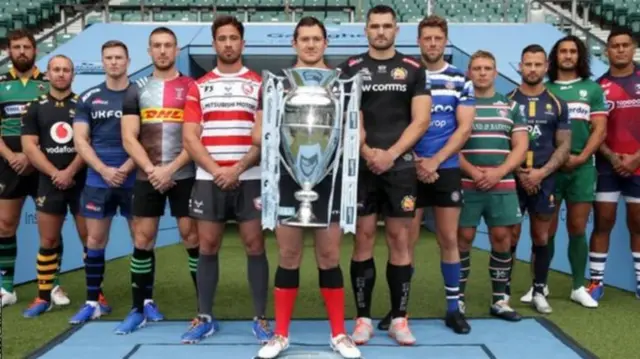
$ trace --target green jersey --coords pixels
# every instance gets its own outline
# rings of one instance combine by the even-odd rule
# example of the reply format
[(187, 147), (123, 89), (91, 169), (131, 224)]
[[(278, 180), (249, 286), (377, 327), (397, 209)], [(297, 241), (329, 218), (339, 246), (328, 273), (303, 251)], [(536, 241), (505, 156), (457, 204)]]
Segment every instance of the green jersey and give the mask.
[[(520, 131), (527, 133), (527, 124), (521, 115), (517, 103), (510, 100), (504, 95), (496, 93), (492, 98), (476, 98), (476, 114), (473, 125), (472, 134), (461, 151), (465, 159), (473, 165), (482, 168), (494, 168), (503, 164), (511, 151), (512, 147), (511, 139), (513, 134)], [(516, 185), (513, 173), (509, 173), (490, 191), (496, 193), (507, 193), (516, 191)], [(464, 173), (462, 183), (464, 191), (476, 191), (475, 184), (472, 178)]]
[[(572, 132), (571, 154), (578, 155), (583, 151), (590, 136), (591, 132), (591, 120), (593, 116), (600, 115), (606, 116), (608, 112), (605, 95), (600, 85), (589, 79), (577, 79), (569, 81), (546, 82), (547, 88), (555, 95), (567, 102), (569, 118)], [(587, 164), (593, 164), (593, 161), (588, 161)]]
[(49, 84), (45, 75), (36, 68), (30, 77), (26, 78), (20, 78), (13, 69), (4, 74), (0, 75), (0, 135), (5, 144), (14, 152), (22, 152), (20, 140), (21, 130), (21, 118), (26, 112), (27, 105), (49, 91)]

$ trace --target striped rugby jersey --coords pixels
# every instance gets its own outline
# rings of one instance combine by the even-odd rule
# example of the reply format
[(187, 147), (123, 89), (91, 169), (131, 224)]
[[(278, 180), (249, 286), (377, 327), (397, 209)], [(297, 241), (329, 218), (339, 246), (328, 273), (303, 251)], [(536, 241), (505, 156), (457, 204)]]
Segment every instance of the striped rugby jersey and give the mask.
[[(476, 98), (476, 115), (474, 120), (472, 133), (469, 139), (461, 151), (467, 161), (477, 167), (483, 168), (497, 167), (504, 163), (511, 150), (511, 138), (513, 133), (520, 131), (527, 131), (527, 124), (521, 116), (518, 105), (503, 95), (497, 93), (491, 98)], [(516, 192), (516, 185), (513, 173), (509, 173), (490, 191), (494, 193)], [(462, 184), (465, 191), (476, 191), (475, 184), (472, 178), (466, 174), (463, 174)]]
[[(199, 123), (202, 127), (201, 142), (219, 166), (232, 166), (242, 159), (252, 146), (251, 132), (254, 126), (262, 80), (259, 74), (244, 67), (239, 72), (232, 74), (224, 74), (215, 69), (197, 80), (188, 90), (185, 107), (184, 122)], [(240, 180), (251, 180), (260, 179), (261, 172), (258, 165), (248, 169), (240, 176)], [(213, 180), (212, 175), (198, 166), (196, 173), (196, 180)]]

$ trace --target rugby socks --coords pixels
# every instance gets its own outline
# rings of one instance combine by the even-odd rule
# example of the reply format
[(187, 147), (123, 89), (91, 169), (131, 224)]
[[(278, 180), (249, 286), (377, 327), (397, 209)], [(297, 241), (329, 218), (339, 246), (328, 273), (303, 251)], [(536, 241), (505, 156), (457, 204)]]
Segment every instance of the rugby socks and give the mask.
[(572, 275), (572, 289), (575, 290), (584, 286), (586, 265), (587, 265), (588, 251), (588, 246), (586, 237), (583, 233), (582, 235), (569, 235), (569, 245), (568, 254)]
[(637, 292), (639, 296), (640, 294), (640, 252), (633, 252), (632, 254), (634, 262), (634, 267), (637, 284)]
[(59, 248), (51, 248), (49, 249), (40, 247), (37, 257), (37, 265), (38, 297), (44, 301), (51, 302), (51, 292), (55, 285), (54, 284), (55, 278), (59, 272)]
[(468, 278), (470, 274), (471, 268), (471, 256), (470, 252), (467, 251), (459, 253), (461, 261), (460, 275), (459, 286), (459, 299), (464, 301), (464, 295)]
[(411, 265), (397, 266), (387, 262), (386, 275), (390, 293), (391, 304), (392, 320), (396, 318), (402, 318), (406, 317), (410, 291), (411, 279)]
[(598, 284), (602, 283), (604, 276), (607, 258), (608, 254), (604, 253), (590, 252), (589, 255), (589, 264), (590, 280)]
[(550, 235), (552, 236), (549, 236), (547, 244), (548, 248), (549, 256), (549, 262), (551, 263), (554, 257), (555, 251), (555, 235)]
[(196, 292), (198, 291), (197, 278), (198, 261), (199, 255), (199, 247), (192, 248), (188, 248), (186, 249), (188, 257), (188, 266), (189, 270)]
[(490, 255), (489, 268), (492, 290), (492, 303), (496, 303), (505, 299), (505, 291), (508, 278), (508, 274), (510, 270), (512, 261), (511, 254), (510, 252), (497, 252), (492, 250)]
[(534, 276), (533, 287), (534, 293), (544, 294), (544, 288), (547, 283), (550, 262), (549, 259), (549, 251), (547, 245), (537, 245), (533, 244), (533, 252), (535, 256), (534, 267)]
[(334, 268), (325, 270), (319, 269), (319, 284), (321, 293), (323, 297), (331, 330), (332, 338), (346, 333), (345, 322), (345, 300), (343, 275), (340, 266)]
[(509, 272), (508, 279), (505, 290), (505, 294), (509, 296), (511, 295), (511, 283), (512, 275), (516, 261), (516, 254), (517, 246), (512, 245), (511, 248), (511, 253), (512, 263), (511, 268)]
[(444, 280), (447, 309), (447, 313), (453, 312), (457, 312), (459, 309), (458, 303), (459, 295), (461, 264), (460, 262), (453, 263), (449, 263), (441, 262), (441, 272)]
[(54, 277), (53, 287), (60, 285), (60, 278), (62, 262), (63, 254), (63, 245), (62, 236), (60, 236), (59, 243), (58, 248), (57, 246), (57, 251), (58, 267)]
[(143, 313), (145, 299), (152, 299), (152, 297), (148, 296), (149, 289), (153, 287), (153, 282), (154, 278), (153, 274), (154, 270), (154, 251), (134, 248), (133, 254), (131, 258), (130, 267), (132, 291), (133, 303), (133, 308), (136, 309), (139, 313)]
[(105, 249), (88, 249), (85, 261), (86, 285), (87, 287), (87, 301), (96, 302), (99, 300), (99, 296), (101, 292), (101, 286), (103, 281), (105, 269)]
[(256, 318), (261, 318), (265, 316), (266, 312), (266, 305), (268, 296), (269, 278), (269, 266), (267, 257), (265, 251), (261, 254), (257, 255), (249, 255), (247, 258), (247, 278), (251, 291)]
[(275, 276), (274, 303), (275, 309), (275, 329), (274, 334), (289, 338), (289, 329), (292, 316), (294, 311), (296, 298), (297, 298), (299, 285), (299, 269), (285, 269), (279, 266), (278, 267)]
[(359, 318), (371, 318), (371, 309), (372, 295), (376, 280), (376, 269), (374, 259), (372, 258), (364, 261), (356, 261), (352, 260), (350, 266), (350, 273), (352, 288), (356, 302), (357, 316)]
[(14, 281), (15, 265), (17, 254), (17, 240), (15, 235), (10, 237), (4, 237), (0, 238), (0, 272), (2, 275), (2, 288), (9, 292), (14, 292)]
[(209, 255), (201, 254), (200, 253), (198, 261), (197, 274), (198, 298), (198, 306), (200, 313), (213, 317), (212, 310), (216, 291), (219, 279), (219, 265), (218, 254)]

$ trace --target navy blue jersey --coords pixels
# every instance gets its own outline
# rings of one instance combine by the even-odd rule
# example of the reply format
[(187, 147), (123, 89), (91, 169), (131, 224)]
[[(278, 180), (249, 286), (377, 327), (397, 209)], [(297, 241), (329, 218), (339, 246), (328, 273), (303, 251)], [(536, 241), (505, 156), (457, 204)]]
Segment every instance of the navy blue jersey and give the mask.
[[(81, 95), (77, 105), (74, 121), (86, 123), (90, 126), (90, 138), (91, 144), (97, 156), (106, 166), (118, 168), (126, 162), (129, 157), (123, 147), (120, 123), (126, 90), (118, 91), (109, 90), (104, 83), (86, 91)], [(94, 169), (89, 168), (87, 174), (87, 186), (107, 188), (109, 186), (100, 175)], [(132, 188), (135, 180), (135, 170), (132, 173), (121, 187)]]
[(527, 121), (529, 136), (529, 151), (534, 156), (528, 155), (526, 166), (529, 167), (540, 168), (548, 162), (556, 148), (555, 137), (556, 130), (571, 130), (567, 103), (554, 95), (546, 89), (538, 96), (528, 96), (523, 94), (519, 89), (515, 89), (507, 96), (519, 104), (520, 114)]
[[(429, 128), (425, 134), (418, 142), (415, 147), (416, 154), (420, 157), (432, 157), (443, 148), (449, 139), (458, 127), (456, 115), (457, 106), (474, 106), (475, 102), (472, 83), (465, 78), (465, 73), (452, 65), (447, 64), (443, 69), (435, 72), (429, 71), (428, 76), (431, 83), (432, 104), (431, 115), (431, 120)], [(459, 158), (458, 153), (454, 155), (442, 162), (439, 168), (455, 168), (459, 167)]]

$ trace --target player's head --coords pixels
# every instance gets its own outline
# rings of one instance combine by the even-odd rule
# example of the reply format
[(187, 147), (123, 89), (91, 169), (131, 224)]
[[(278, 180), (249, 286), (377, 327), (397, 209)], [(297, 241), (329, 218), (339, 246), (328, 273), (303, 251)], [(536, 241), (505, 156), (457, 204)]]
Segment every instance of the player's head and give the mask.
[(128, 66), (130, 62), (128, 48), (124, 43), (118, 40), (111, 40), (104, 43), (101, 48), (102, 56), (102, 61), (107, 77), (118, 79), (127, 75)]
[(70, 90), (74, 75), (74, 66), (72, 60), (67, 56), (59, 54), (50, 58), (47, 65), (47, 76), (50, 82), (52, 88), (61, 92)]
[(533, 44), (525, 47), (521, 53), (520, 71), (523, 83), (525, 83), (532, 86), (540, 84), (544, 79), (548, 68), (547, 55), (543, 47), (537, 44)]
[(633, 63), (633, 59), (637, 45), (630, 30), (626, 28), (616, 28), (611, 31), (607, 39), (607, 55), (611, 66), (617, 68), (624, 68)]
[(35, 65), (36, 51), (36, 41), (33, 35), (25, 30), (21, 29), (17, 29), (8, 34), (7, 38), (8, 42), (10, 60), (14, 69), (18, 72), (22, 73), (30, 70)]
[(482, 50), (479, 50), (470, 57), (468, 72), (475, 89), (480, 90), (487, 90), (493, 88), (497, 74), (496, 60), (494, 55), (490, 52)]
[(213, 41), (213, 46), (216, 52), (217, 57), (217, 61), (223, 64), (230, 65), (240, 62), (245, 45), (244, 36), (244, 26), (235, 16), (221, 15), (216, 18), (211, 28)]
[(171, 69), (175, 64), (177, 56), (179, 51), (177, 42), (177, 38), (174, 32), (170, 29), (166, 27), (158, 27), (152, 31), (149, 37), (149, 47), (148, 52), (151, 58), (155, 68), (161, 71), (165, 71)]
[(397, 16), (395, 11), (390, 6), (384, 5), (377, 5), (369, 10), (367, 14), (366, 25), (366, 33), (368, 41), (370, 47), (376, 50), (383, 51), (392, 47), (395, 43), (395, 39), (399, 29), (397, 23)]
[(429, 63), (435, 63), (439, 61), (443, 58), (445, 49), (447, 44), (448, 34), (448, 25), (446, 19), (443, 18), (437, 15), (430, 15), (421, 21), (418, 26), (418, 42), (423, 60)]
[(292, 45), (296, 51), (298, 60), (298, 62), (308, 65), (314, 65), (323, 62), (324, 54), (328, 44), (326, 28), (323, 23), (314, 17), (303, 17), (296, 25), (293, 36)]
[(568, 35), (555, 43), (549, 55), (549, 68), (548, 75), (551, 82), (556, 81), (558, 77), (558, 71), (562, 71), (569, 72), (574, 71), (579, 79), (587, 79), (592, 75), (590, 65), (590, 57), (586, 47), (583, 41), (574, 35)]

